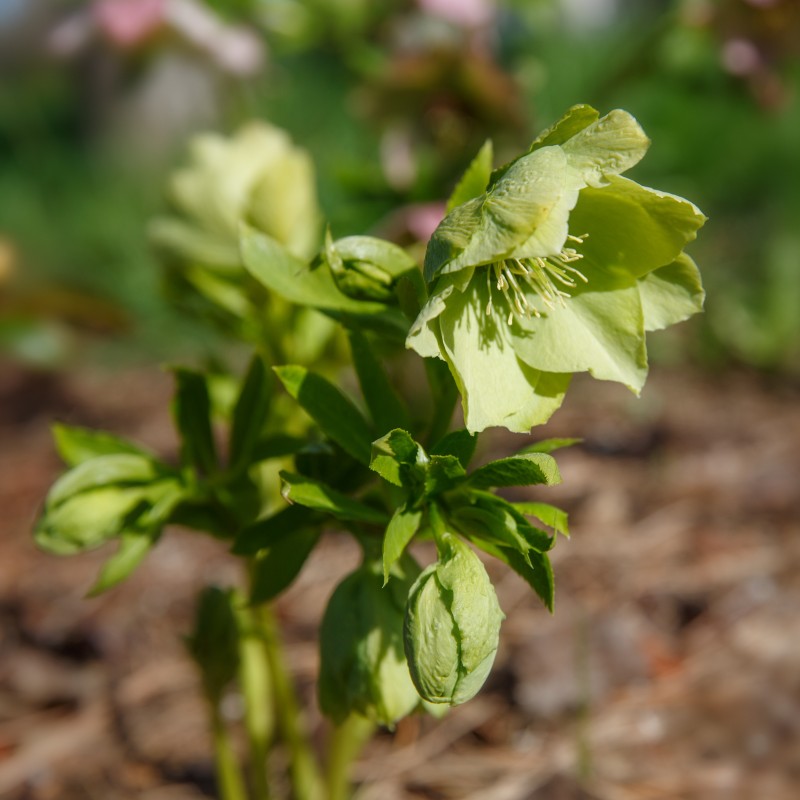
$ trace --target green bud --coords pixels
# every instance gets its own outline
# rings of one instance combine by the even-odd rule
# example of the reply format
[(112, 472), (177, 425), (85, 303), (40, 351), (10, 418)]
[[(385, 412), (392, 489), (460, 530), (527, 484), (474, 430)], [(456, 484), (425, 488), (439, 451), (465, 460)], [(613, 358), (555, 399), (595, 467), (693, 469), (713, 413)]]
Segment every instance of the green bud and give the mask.
[(381, 564), (373, 562), (365, 563), (342, 581), (333, 593), (323, 618), (320, 633), (320, 652), (319, 701), (323, 712), (339, 724), (353, 711), (389, 727), (419, 706), (420, 699), (411, 680), (403, 649), (403, 615), (408, 592), (420, 569), (410, 556), (406, 555), (392, 569), (392, 579), (384, 588)]
[(451, 534), (444, 534), (439, 561), (425, 569), (416, 581), (409, 594), (404, 627), (404, 644), (412, 679), (421, 697), (428, 702), (457, 705), (471, 699), (479, 690), (485, 681), (493, 663), (498, 645), (500, 624), (504, 617), (491, 582), (482, 563), (468, 546)]
[(182, 487), (177, 478), (157, 462), (145, 455), (135, 453), (115, 452), (87, 459), (63, 474), (50, 489), (35, 531), (35, 538), (39, 547), (54, 554), (67, 555), (98, 547), (108, 540), (123, 533), (150, 530), (163, 523), (182, 495)]
[(358, 253), (344, 251), (337, 247), (328, 231), (324, 249), (320, 255), (321, 262), (327, 265), (339, 290), (350, 297), (359, 300), (386, 302), (391, 300), (394, 277), (378, 264), (363, 257)]

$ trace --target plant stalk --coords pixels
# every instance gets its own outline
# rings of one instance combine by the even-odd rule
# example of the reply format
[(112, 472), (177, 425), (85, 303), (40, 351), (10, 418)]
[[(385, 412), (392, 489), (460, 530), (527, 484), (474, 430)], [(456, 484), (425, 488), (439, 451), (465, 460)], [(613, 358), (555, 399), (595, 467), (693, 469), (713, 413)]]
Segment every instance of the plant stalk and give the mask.
[(328, 745), (327, 782), (327, 800), (348, 800), (351, 793), (351, 765), (375, 730), (375, 723), (359, 715), (351, 714), (343, 723), (333, 729)]
[(245, 704), (245, 724), (249, 745), (251, 780), (255, 800), (269, 800), (270, 795), (267, 761), (269, 746), (274, 730), (274, 703), (271, 694), (271, 676), (265, 642), (258, 629), (256, 615), (249, 609), (241, 609), (239, 613), (242, 632), (240, 643), (240, 682)]
[(221, 716), (218, 704), (210, 700), (211, 729), (214, 748), (218, 787), (221, 800), (248, 800), (248, 796), (238, 762), (232, 747), (228, 731)]
[(283, 739), (289, 749), (291, 761), (291, 777), (294, 800), (321, 800), (323, 796), (322, 789), (322, 782), (317, 762), (306, 733), (303, 729), (301, 712), (294, 688), (284, 661), (283, 651), (274, 618), (269, 607), (263, 605), (253, 610), (258, 617), (259, 629), (262, 635), (268, 660), (275, 700), (277, 722)]

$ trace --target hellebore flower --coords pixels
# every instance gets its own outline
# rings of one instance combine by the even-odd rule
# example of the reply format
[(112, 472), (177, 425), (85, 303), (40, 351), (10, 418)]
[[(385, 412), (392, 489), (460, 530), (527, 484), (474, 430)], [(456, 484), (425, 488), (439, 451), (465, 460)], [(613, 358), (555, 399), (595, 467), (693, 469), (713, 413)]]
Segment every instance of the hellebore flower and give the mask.
[(444, 534), (439, 561), (425, 569), (413, 585), (409, 594), (404, 627), (405, 650), (412, 679), (420, 696), (429, 703), (457, 705), (469, 700), (480, 690), (492, 667), (498, 645), (500, 625), (504, 617), (491, 582), (482, 563), (469, 547), (452, 534)]
[(572, 373), (587, 371), (596, 378), (621, 382), (638, 394), (648, 373), (644, 333), (681, 321), (702, 308), (703, 292), (697, 267), (683, 251), (706, 219), (688, 200), (642, 186), (620, 175), (644, 156), (650, 142), (632, 115), (617, 109), (602, 118), (589, 106), (576, 106), (532, 144), (528, 152), (492, 174), (483, 150), (456, 191), (463, 194), (465, 185), (482, 193), (453, 208), (433, 234), (425, 257), (425, 276), (431, 295), (411, 329), (406, 344), (424, 356), (445, 359), (462, 395), (467, 429), (474, 432), (496, 424), (521, 433), (546, 421), (561, 404)]
[(297, 257), (308, 258), (315, 252), (319, 239), (319, 217), (313, 164), (306, 150), (294, 145), (286, 132), (264, 122), (250, 122), (229, 137), (211, 133), (200, 134), (191, 141), (190, 165), (175, 172), (170, 180), (169, 193), (177, 215), (155, 220), (151, 227), (151, 236), (156, 244), (195, 263), (235, 267), (240, 266), (239, 245), (239, 226), (244, 221), (276, 240)]

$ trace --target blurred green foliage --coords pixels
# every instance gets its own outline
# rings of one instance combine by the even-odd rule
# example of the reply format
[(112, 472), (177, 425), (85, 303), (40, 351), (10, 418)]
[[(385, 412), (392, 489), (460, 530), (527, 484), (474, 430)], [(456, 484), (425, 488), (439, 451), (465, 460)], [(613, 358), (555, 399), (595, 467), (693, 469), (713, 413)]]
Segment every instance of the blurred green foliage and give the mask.
[[(441, 200), (487, 136), (493, 138), (500, 159), (575, 102), (630, 110), (657, 144), (631, 177), (695, 199), (710, 219), (704, 237), (692, 250), (708, 284), (708, 314), (673, 336), (670, 346), (697, 356), (795, 372), (800, 369), (800, 195), (800, 149), (796, 144), (800, 122), (800, 7), (792, 0), (700, 0), (592, 2), (588, 0), (513, 0), (484, 4), (489, 24), (476, 27), (465, 16), (468, 4), (452, 1), (446, 14), (427, 3), (314, 0), (208, 0), (207, 5), (227, 23), (248, 26), (267, 47), (266, 66), (257, 74), (234, 80), (163, 32), (139, 48), (95, 51), (93, 65), (109, 74), (111, 104), (152, 80), (166, 53), (177, 53), (211, 74), (218, 89), (215, 127), (228, 132), (253, 116), (282, 127), (315, 158), (321, 206), (335, 237), (375, 230), (406, 245), (420, 235), (414, 224), (416, 204)], [(114, 142), (117, 132), (87, 86), (87, 69), (31, 54), (21, 62), (0, 59), (0, 244), (0, 281), (6, 296), (0, 307), (0, 345), (23, 341), (24, 319), (70, 331), (110, 332), (166, 357), (174, 347), (195, 343), (196, 329), (161, 299), (158, 268), (146, 246), (145, 222), (164, 209), (163, 176), (181, 160), (182, 140), (157, 154), (128, 153)]]

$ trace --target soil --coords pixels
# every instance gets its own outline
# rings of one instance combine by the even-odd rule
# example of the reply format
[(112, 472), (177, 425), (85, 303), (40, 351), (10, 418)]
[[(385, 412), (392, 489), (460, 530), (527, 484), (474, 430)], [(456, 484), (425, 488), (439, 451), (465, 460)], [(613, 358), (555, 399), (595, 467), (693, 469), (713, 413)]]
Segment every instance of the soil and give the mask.
[[(800, 785), (800, 390), (753, 374), (711, 374), (656, 369), (641, 400), (609, 385), (581, 380), (542, 436), (583, 436), (584, 442), (559, 454), (563, 485), (516, 495), (560, 504), (570, 512), (572, 539), (560, 541), (552, 554), (557, 581), (556, 614), (550, 617), (517, 577), (489, 564), (506, 617), (495, 669), (481, 694), (440, 721), (413, 717), (373, 740), (355, 766), (359, 800), (755, 800), (798, 800)], [(29, 372), (7, 363), (0, 370), (0, 797), (16, 800), (197, 800), (216, 796), (203, 704), (180, 638), (189, 628), (196, 593), (202, 585), (236, 583), (239, 568), (220, 543), (179, 530), (171, 531), (127, 583), (99, 598), (84, 597), (108, 549), (62, 560), (35, 550), (30, 528), (47, 488), (60, 471), (47, 429), (53, 419), (113, 430), (174, 458), (177, 446), (168, 415), (169, 377), (155, 369), (58, 375)], [(278, 605), (291, 669), (308, 708), (305, 721), (322, 747), (326, 726), (315, 709), (316, 627), (333, 586), (356, 562), (357, 554), (346, 538), (331, 533)], [(519, 446), (519, 439), (493, 438), (482, 456)], [(226, 711), (233, 720), (242, 710), (234, 695)]]

